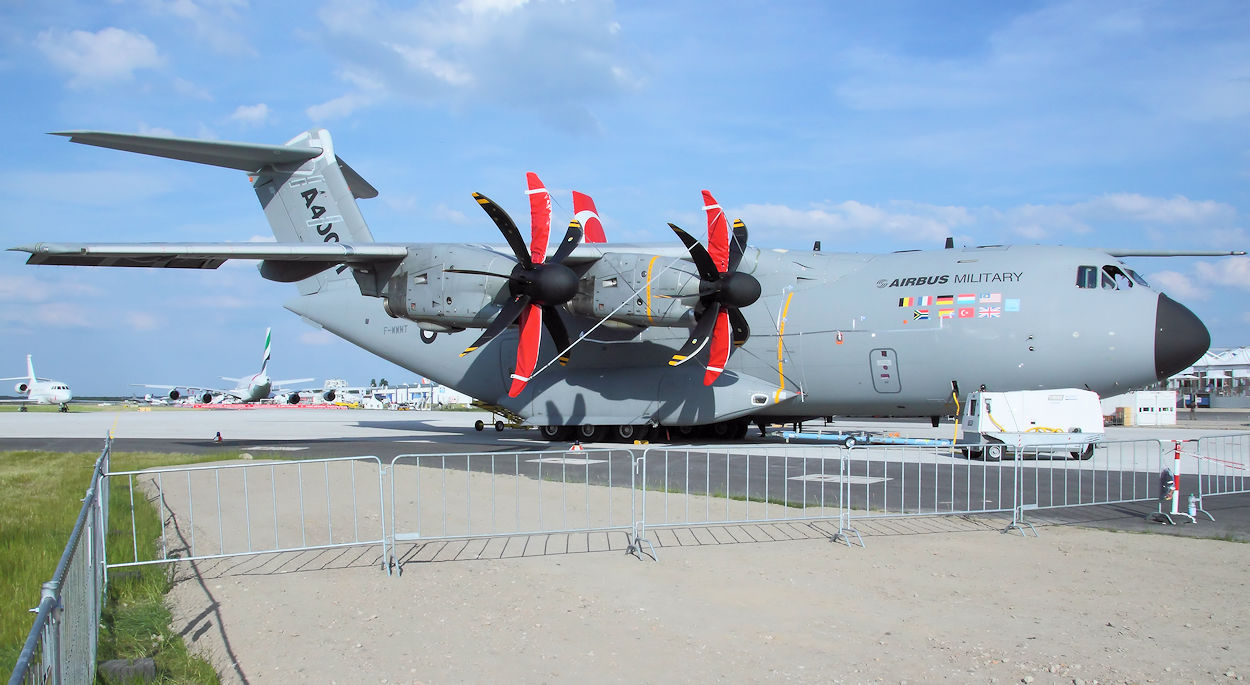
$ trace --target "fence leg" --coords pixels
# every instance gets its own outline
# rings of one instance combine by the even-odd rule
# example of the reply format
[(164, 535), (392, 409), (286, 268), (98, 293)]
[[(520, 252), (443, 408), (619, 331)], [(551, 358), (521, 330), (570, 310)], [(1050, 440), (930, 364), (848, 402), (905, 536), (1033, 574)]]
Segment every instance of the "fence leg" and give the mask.
[[(650, 551), (648, 554), (654, 562), (659, 560), (654, 547), (650, 541), (645, 538), (646, 499), (646, 458), (645, 453), (642, 458), (635, 457), (632, 462), (630, 495), (631, 503), (631, 518), (633, 526), (630, 535), (631, 539), (625, 554), (636, 556), (640, 561), (643, 553), (642, 546), (644, 543)], [(642, 498), (641, 508), (642, 512), (641, 519), (637, 514), (637, 503), (640, 493)], [(641, 471), (641, 480), (639, 477)]]
[(860, 548), (867, 548), (859, 531), (850, 525), (850, 515), (849, 504), (851, 484), (848, 475), (848, 467), (845, 448), (839, 448), (843, 450), (839, 455), (839, 506), (838, 529), (830, 538), (830, 542), (843, 542), (847, 547), (851, 547), (850, 534), (854, 535)]
[(1013, 530), (1019, 531), (1021, 535), (1026, 537), (1025, 526), (1033, 533), (1034, 537), (1040, 537), (1035, 528), (1026, 518), (1025, 511), (1037, 509), (1037, 504), (1027, 505), (1023, 504), (1023, 486), (1020, 462), (1023, 458), (1023, 451), (1018, 448), (1015, 454), (1015, 462), (1013, 470), (1013, 496), (1012, 521), (1001, 533), (1007, 533)]

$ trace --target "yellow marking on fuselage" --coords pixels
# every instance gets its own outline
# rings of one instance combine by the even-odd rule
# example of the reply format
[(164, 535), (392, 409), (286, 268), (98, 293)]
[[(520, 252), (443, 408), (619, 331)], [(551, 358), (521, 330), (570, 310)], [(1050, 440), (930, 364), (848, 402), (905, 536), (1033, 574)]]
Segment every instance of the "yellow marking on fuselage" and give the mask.
[(791, 291), (787, 296), (782, 310), (778, 328), (779, 333), (778, 338), (777, 362), (779, 377), (779, 388), (776, 392), (774, 398), (774, 402), (779, 402), (781, 392), (785, 387), (785, 378), (783, 368), (784, 351), (783, 342), (783, 336), (788, 314), (788, 309), (794, 293)]
[(660, 256), (652, 256), (647, 269), (646, 296), (646, 315), (649, 323), (653, 323), (651, 306), (652, 300), (651, 289), (652, 277), (655, 263)]

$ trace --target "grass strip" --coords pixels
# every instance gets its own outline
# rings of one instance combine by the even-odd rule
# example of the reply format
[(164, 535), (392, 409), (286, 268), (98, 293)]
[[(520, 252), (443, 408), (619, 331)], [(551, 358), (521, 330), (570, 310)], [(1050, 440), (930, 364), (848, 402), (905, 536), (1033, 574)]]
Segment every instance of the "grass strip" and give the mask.
[[(0, 675), (11, 673), (35, 618), (28, 610), (38, 605), (41, 583), (50, 580), (80, 510), (98, 453), (62, 453), (38, 451), (0, 452), (0, 519)], [(111, 574), (98, 649), (98, 659), (154, 657), (160, 682), (218, 683), (218, 678), (209, 664), (189, 654), (180, 637), (170, 627), (171, 615), (163, 600), (171, 585), (168, 566), (158, 565), (116, 570)], [(106, 544), (109, 558), (133, 558), (129, 486), (124, 478), (110, 484), (110, 512)], [(207, 455), (113, 453), (112, 469), (117, 471), (238, 458), (236, 451)], [(141, 559), (151, 559), (160, 534), (161, 518), (154, 505), (141, 497), (135, 497), (135, 523)]]

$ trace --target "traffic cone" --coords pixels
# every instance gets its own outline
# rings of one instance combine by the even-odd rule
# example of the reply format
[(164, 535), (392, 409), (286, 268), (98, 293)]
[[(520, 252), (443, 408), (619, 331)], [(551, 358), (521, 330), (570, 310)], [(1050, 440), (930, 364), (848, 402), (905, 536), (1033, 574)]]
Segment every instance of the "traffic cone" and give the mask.
[(574, 442), (569, 449), (569, 451), (583, 451), (583, 447), (579, 441), (574, 441)]

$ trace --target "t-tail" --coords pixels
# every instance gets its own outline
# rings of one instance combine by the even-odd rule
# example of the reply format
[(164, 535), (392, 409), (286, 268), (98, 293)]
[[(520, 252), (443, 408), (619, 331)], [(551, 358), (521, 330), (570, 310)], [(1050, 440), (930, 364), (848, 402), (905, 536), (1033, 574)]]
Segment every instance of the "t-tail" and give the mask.
[[(316, 245), (343, 243), (358, 245), (373, 242), (373, 238), (356, 204), (355, 199), (376, 197), (378, 192), (335, 154), (329, 132), (323, 129), (313, 129), (299, 135), (282, 146), (89, 131), (60, 132), (73, 142), (247, 171), (277, 242)], [(268, 260), (260, 264), (261, 274), (272, 281), (297, 282), (302, 295), (313, 293), (332, 283), (352, 282), (351, 269), (343, 264), (327, 270), (324, 263)]]

